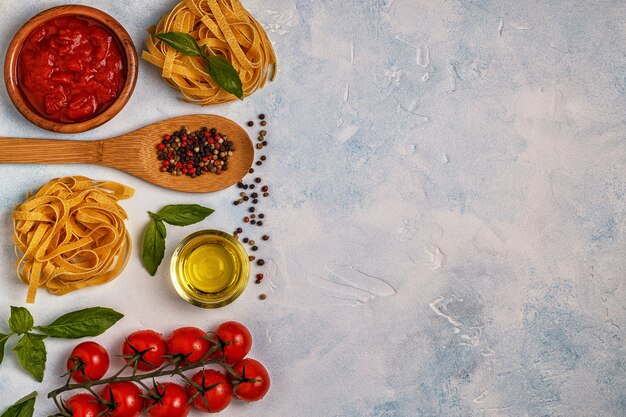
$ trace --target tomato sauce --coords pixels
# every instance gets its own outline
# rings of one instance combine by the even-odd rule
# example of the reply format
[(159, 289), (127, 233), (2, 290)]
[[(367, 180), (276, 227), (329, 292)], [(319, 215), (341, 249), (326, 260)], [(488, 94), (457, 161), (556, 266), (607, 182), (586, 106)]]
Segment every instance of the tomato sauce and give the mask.
[(87, 120), (101, 113), (113, 103), (123, 88), (125, 77), (125, 58), (116, 37), (106, 28), (94, 20), (80, 16), (62, 16), (46, 22), (34, 29), (26, 40), (18, 58), (18, 81), (20, 89), (32, 108), (43, 117), (56, 122), (71, 123)]

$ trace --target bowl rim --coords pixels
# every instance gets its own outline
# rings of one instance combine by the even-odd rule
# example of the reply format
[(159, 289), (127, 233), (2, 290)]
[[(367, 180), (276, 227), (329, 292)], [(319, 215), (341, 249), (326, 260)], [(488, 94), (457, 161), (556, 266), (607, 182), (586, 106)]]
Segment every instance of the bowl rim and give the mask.
[[(29, 121), (46, 130), (63, 133), (79, 133), (93, 129), (107, 122), (120, 112), (129, 100), (134, 90), (138, 74), (138, 59), (136, 49), (131, 37), (121, 24), (111, 16), (101, 10), (89, 6), (79, 5), (65, 5), (54, 7), (44, 10), (32, 17), (20, 27), (9, 44), (5, 58), (4, 69), (5, 83), (9, 97), (19, 112)], [(83, 16), (97, 21), (111, 31), (117, 39), (124, 53), (126, 64), (126, 77), (124, 85), (116, 100), (103, 112), (87, 120), (75, 123), (62, 123), (47, 119), (39, 114), (31, 108), (18, 85), (17, 70), (18, 59), (24, 42), (36, 27), (52, 19), (66, 15), (74, 15)]]

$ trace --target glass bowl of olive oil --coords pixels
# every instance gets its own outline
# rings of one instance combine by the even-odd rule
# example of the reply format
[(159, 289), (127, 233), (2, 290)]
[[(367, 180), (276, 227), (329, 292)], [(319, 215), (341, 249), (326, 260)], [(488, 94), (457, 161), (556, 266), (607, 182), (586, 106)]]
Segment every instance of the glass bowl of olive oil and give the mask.
[(192, 234), (185, 238), (174, 251), (171, 262), (171, 278), (174, 286), (182, 298), (194, 305), (206, 308), (215, 308), (224, 306), (232, 302), (242, 294), (248, 283), (250, 272), (250, 263), (247, 252), (241, 243), (230, 234), (216, 230), (204, 230)]

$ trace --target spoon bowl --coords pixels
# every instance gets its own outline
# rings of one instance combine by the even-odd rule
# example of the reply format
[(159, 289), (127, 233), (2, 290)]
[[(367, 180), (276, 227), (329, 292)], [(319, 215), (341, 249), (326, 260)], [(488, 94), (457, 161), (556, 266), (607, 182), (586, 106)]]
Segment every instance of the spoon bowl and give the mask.
[[(159, 186), (178, 191), (193, 193), (206, 193), (222, 190), (240, 181), (251, 167), (254, 156), (254, 147), (246, 131), (232, 120), (216, 115), (197, 114), (166, 119), (149, 125), (129, 133), (108, 139), (87, 141), (13, 138), (0, 138), (0, 163), (51, 164), (86, 164), (106, 166), (120, 170)], [(169, 173), (160, 171), (161, 163), (157, 158), (157, 146), (165, 135), (181, 129), (183, 125), (191, 131), (196, 131), (203, 127), (214, 128), (233, 142), (234, 154), (229, 158), (228, 169), (220, 175), (209, 173), (193, 178), (184, 175), (176, 176)]]

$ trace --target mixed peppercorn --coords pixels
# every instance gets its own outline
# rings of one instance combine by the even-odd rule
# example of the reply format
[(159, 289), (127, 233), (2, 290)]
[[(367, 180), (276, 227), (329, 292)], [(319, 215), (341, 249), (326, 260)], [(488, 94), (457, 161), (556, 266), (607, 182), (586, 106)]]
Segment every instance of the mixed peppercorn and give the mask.
[(164, 135), (161, 141), (157, 146), (157, 159), (162, 161), (160, 170), (177, 176), (184, 175), (194, 178), (209, 172), (219, 175), (224, 171), (228, 170), (228, 160), (235, 150), (233, 142), (225, 135), (218, 132), (215, 128), (209, 129), (205, 127), (193, 132), (189, 131), (185, 126), (179, 131)]
[[(247, 182), (241, 181), (236, 184), (240, 190), (238, 198), (232, 202), (236, 206), (248, 204), (246, 215), (242, 218), (244, 225), (253, 225), (259, 227), (264, 225), (265, 214), (258, 212), (258, 206), (262, 197), (265, 198), (269, 197), (269, 186), (263, 183), (263, 179), (258, 176)], [(257, 150), (262, 150), (267, 144), (266, 138), (267, 134), (267, 130), (261, 130), (258, 135), (258, 142), (256, 146)], [(247, 237), (244, 237), (240, 240), (249, 247), (252, 252), (256, 252), (260, 249), (256, 241)], [(251, 262), (255, 262), (256, 266), (261, 267), (265, 266), (265, 260), (252, 255), (248, 257)], [(260, 284), (266, 276), (260, 272), (255, 275), (255, 283)], [(262, 165), (267, 159), (266, 155), (261, 155), (255, 163), (257, 167)], [(233, 232), (234, 236), (238, 238), (243, 232), (243, 228), (239, 227)], [(260, 114), (259, 117), (262, 126), (266, 126), (267, 122), (264, 114)], [(271, 237), (267, 234), (262, 234), (261, 241), (268, 241)], [(267, 296), (262, 293), (259, 298), (264, 301)], [(248, 172), (251, 174), (255, 173), (255, 168), (250, 168)], [(254, 126), (254, 122), (250, 121), (246, 123), (250, 127)]]

